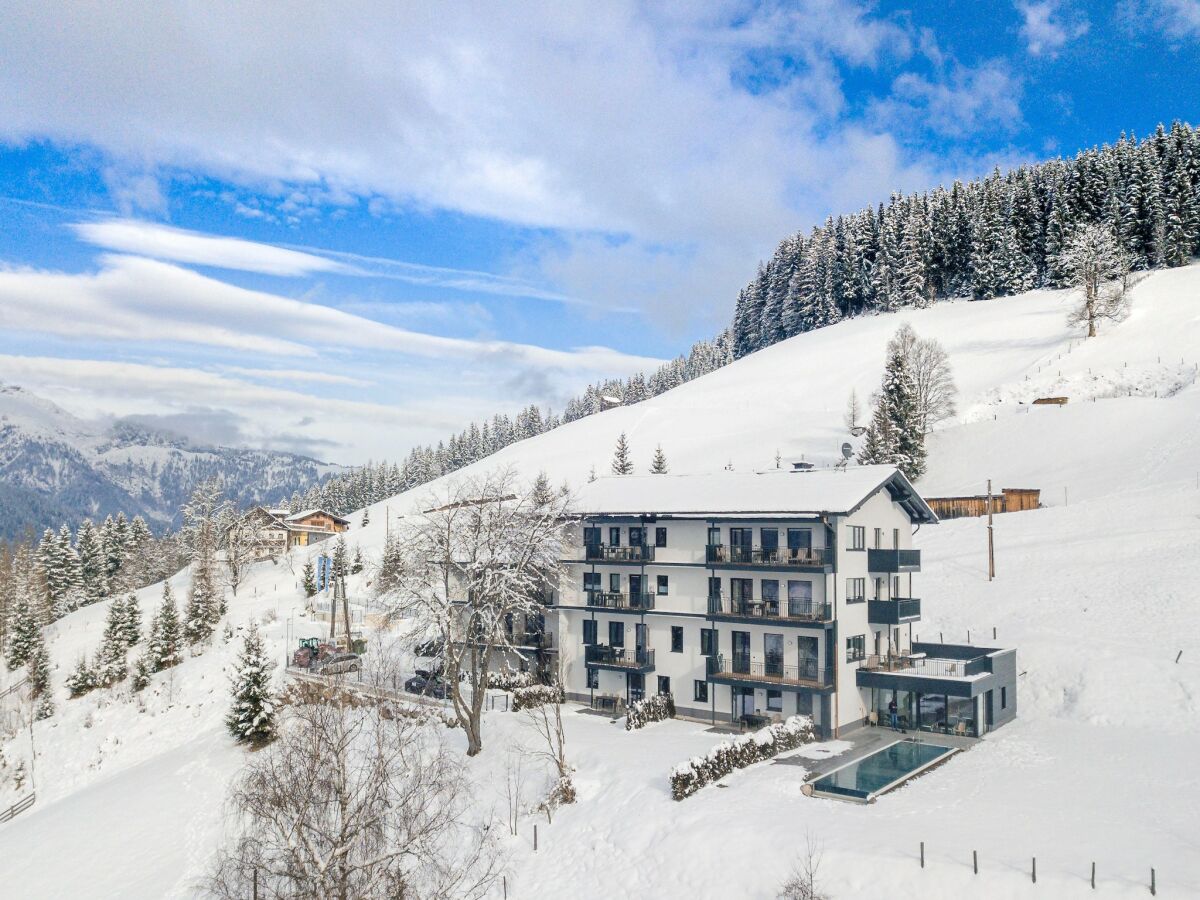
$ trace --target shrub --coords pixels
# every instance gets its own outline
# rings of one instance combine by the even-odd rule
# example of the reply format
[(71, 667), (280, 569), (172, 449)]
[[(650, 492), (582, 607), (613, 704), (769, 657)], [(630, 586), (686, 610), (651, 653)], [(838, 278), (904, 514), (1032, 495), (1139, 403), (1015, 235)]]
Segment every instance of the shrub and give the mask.
[(676, 711), (672, 695), (668, 694), (659, 694), (636, 702), (628, 709), (625, 726), (627, 731), (641, 728), (650, 723), (675, 717)]
[(675, 767), (671, 774), (671, 790), (674, 799), (681, 800), (695, 793), (706, 785), (716, 781), (733, 771), (811, 742), (815, 736), (811, 717), (797, 715), (753, 733), (743, 735), (715, 746), (704, 757), (696, 757)]
[(534, 686), (537, 682), (533, 672), (525, 672), (507, 670), (494, 672), (488, 672), (487, 686), (492, 689), (509, 691)]
[(560, 704), (565, 702), (565, 693), (562, 685), (535, 685), (527, 687), (521, 687), (513, 690), (513, 700), (512, 711), (515, 712), (540, 706), (550, 703)]
[(64, 680), (64, 684), (68, 689), (72, 698), (82, 696), (97, 687), (96, 672), (88, 665), (86, 657), (81, 656), (74, 671)]

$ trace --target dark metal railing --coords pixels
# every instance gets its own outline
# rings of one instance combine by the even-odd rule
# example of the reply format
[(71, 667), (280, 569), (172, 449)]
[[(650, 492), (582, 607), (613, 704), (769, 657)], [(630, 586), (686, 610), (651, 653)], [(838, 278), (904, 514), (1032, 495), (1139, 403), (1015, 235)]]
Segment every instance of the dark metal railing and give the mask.
[(592, 590), (585, 592), (586, 605), (605, 608), (641, 610), (652, 610), (655, 605), (655, 595), (647, 593), (638, 593), (630, 594), (618, 592)]
[(790, 620), (810, 622), (817, 621), (828, 621), (832, 619), (832, 604), (809, 601), (792, 601), (776, 599), (733, 599), (718, 595), (708, 597), (709, 614), (715, 616), (720, 615), (786, 621)]
[(832, 555), (827, 548), (788, 548), (734, 547), (721, 544), (708, 544), (706, 548), (706, 560), (709, 564), (720, 565), (745, 565), (775, 567), (821, 567), (832, 563)]
[(986, 657), (970, 660), (961, 660), (904, 656), (868, 656), (861, 668), (868, 671), (881, 671), (933, 677), (966, 677), (988, 671), (988, 661)]
[(921, 602), (919, 598), (893, 598), (891, 599), (873, 599), (869, 601), (868, 616), (868, 621), (883, 624), (898, 624), (903, 620), (921, 617)]
[(652, 561), (654, 557), (654, 547), (650, 545), (612, 546), (593, 544), (586, 544), (585, 549), (585, 556), (586, 560), (622, 562), (637, 562)]
[(921, 569), (921, 551), (917, 549), (869, 549), (868, 554), (868, 570), (874, 572), (886, 572), (893, 573), (905, 571), (917, 570)]
[(648, 648), (635, 648), (613, 647), (607, 645), (596, 644), (585, 646), (585, 664), (607, 665), (634, 668), (653, 668), (655, 663), (655, 650)]
[(827, 686), (833, 683), (833, 667), (821, 667), (817, 659), (801, 659), (797, 665), (785, 664), (781, 657), (756, 658), (750, 655), (734, 653), (731, 657), (721, 655), (706, 657), (707, 676), (736, 679), (740, 678), (770, 682)]
[(538, 631), (531, 631), (524, 633), (517, 633), (507, 636), (509, 641), (516, 647), (532, 647), (542, 649), (552, 649), (554, 645), (554, 633)]

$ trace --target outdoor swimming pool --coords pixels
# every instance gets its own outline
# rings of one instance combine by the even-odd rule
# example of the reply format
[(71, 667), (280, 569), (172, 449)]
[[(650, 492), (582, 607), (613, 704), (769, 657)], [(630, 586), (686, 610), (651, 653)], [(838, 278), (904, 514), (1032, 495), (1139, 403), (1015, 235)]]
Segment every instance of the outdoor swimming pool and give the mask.
[(853, 800), (868, 801), (952, 753), (956, 749), (909, 739), (899, 741), (826, 774), (812, 783), (813, 795), (823, 795)]

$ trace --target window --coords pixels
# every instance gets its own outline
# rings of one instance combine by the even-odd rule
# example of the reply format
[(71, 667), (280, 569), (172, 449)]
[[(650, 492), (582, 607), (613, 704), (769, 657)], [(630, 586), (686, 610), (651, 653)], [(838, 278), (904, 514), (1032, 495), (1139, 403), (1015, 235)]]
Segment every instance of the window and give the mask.
[(700, 632), (700, 650), (702, 655), (709, 656), (714, 654), (716, 642), (716, 633), (714, 629), (702, 628)]
[(893, 528), (893, 549), (899, 549), (899, 536), (900, 532), (898, 528)]
[(595, 645), (597, 642), (597, 622), (593, 619), (588, 619), (583, 621), (583, 643), (586, 645)]
[(876, 549), (882, 549), (882, 543), (883, 529), (879, 528), (874, 528), (874, 538), (873, 547)]
[(865, 526), (850, 526), (850, 550), (865, 550)]
[(684, 639), (682, 626), (671, 626), (671, 652), (676, 653), (683, 653), (683, 643)]
[(865, 635), (858, 635), (846, 638), (846, 659), (848, 663), (865, 659)]
[(586, 670), (587, 682), (587, 688), (593, 690), (599, 688), (599, 670), (593, 668), (589, 668)]
[(670, 684), (670, 678), (667, 676), (658, 676), (658, 693), (661, 695), (667, 695), (671, 693)]
[(813, 695), (807, 691), (801, 691), (796, 694), (796, 713), (802, 715), (812, 715), (813, 711)]
[(883, 588), (885, 581), (885, 579), (878, 577), (873, 578), (874, 586), (874, 600), (882, 600), (884, 591)]
[(619, 547), (621, 544), (621, 531), (620, 527), (609, 527), (609, 542), (611, 547)]
[(664, 527), (656, 527), (655, 532), (655, 546), (661, 548), (667, 547), (667, 529)]
[(856, 578), (847, 578), (846, 601), (848, 603), (861, 602), (865, 600), (866, 583), (866, 579), (862, 577)]
[(640, 527), (635, 527), (631, 526), (629, 529), (629, 542), (630, 546), (641, 546), (643, 543), (643, 529)]
[(664, 575), (657, 575), (657, 594), (663, 596), (668, 594), (668, 576)]
[(583, 585), (585, 591), (597, 591), (601, 590), (601, 574), (598, 572), (590, 572), (583, 572)]
[(697, 702), (708, 702), (708, 682), (700, 680), (694, 680), (694, 700)]
[(779, 542), (779, 533), (777, 528), (761, 528), (760, 533), (761, 547), (764, 553), (768, 555), (778, 550)]
[(613, 593), (620, 593), (621, 589), (621, 577), (619, 573), (610, 573), (609, 578), (609, 590)]
[(1002, 710), (1007, 708), (1007, 689), (1004, 685), (1000, 689), (1000, 706)]
[(781, 690), (768, 689), (766, 693), (767, 697), (767, 705), (766, 707), (768, 711), (782, 712), (783, 707), (782, 694)]
[(711, 546), (717, 546), (721, 544), (721, 535), (720, 528), (716, 527), (710, 527), (708, 530), (708, 544)]
[(775, 616), (779, 614), (779, 584), (778, 580), (768, 579), (763, 579), (760, 583), (761, 600), (764, 606), (764, 611), (766, 615)]
[(609, 637), (609, 645), (612, 647), (624, 647), (624, 622), (610, 621), (608, 625)]
[(793, 551), (808, 550), (812, 549), (812, 529), (808, 528), (789, 528), (787, 532), (788, 549)]
[(601, 529), (593, 526), (586, 526), (583, 530), (583, 540), (585, 545), (594, 546), (601, 544)]

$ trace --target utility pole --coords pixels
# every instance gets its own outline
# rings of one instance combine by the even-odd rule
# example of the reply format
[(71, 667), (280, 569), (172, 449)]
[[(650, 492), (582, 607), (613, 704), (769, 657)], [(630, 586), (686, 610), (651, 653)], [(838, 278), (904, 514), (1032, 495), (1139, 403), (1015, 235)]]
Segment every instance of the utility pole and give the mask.
[(993, 519), (993, 508), (992, 481), (988, 478), (987, 487), (987, 505), (988, 523), (987, 528), (988, 550), (988, 560), (989, 582), (994, 579), (995, 575), (994, 540)]

